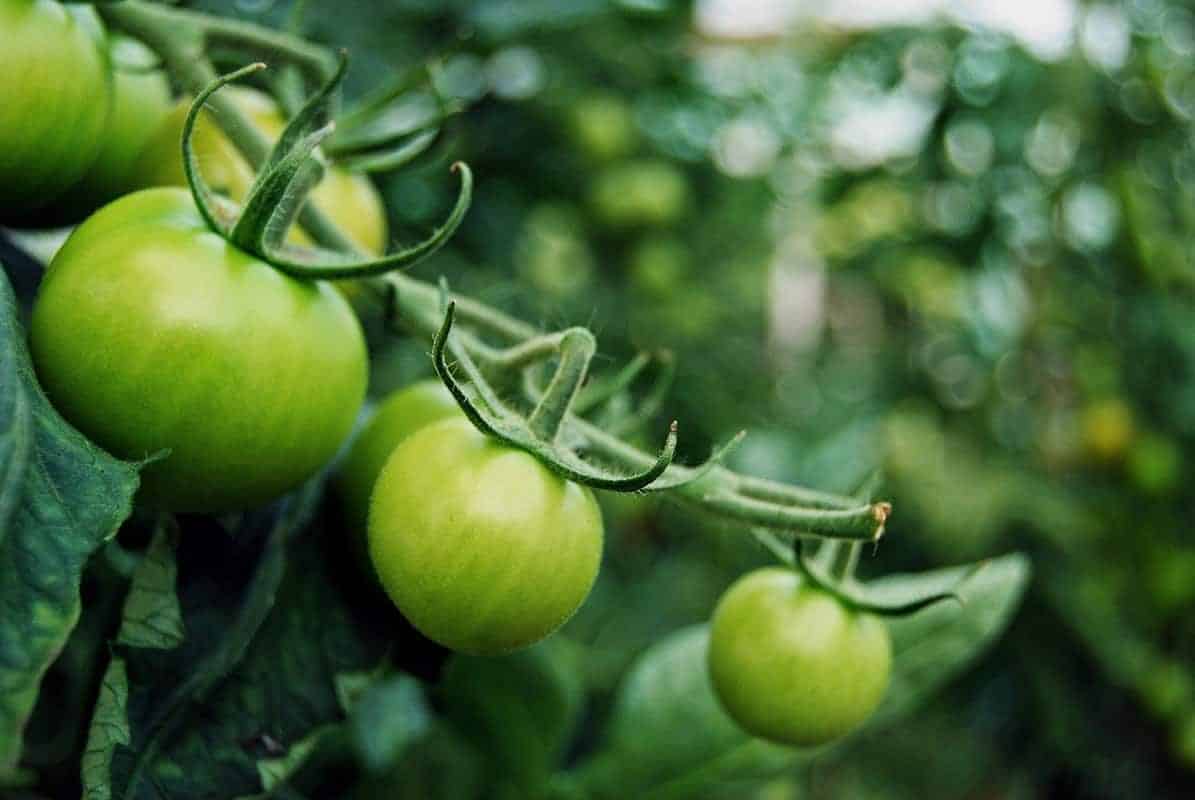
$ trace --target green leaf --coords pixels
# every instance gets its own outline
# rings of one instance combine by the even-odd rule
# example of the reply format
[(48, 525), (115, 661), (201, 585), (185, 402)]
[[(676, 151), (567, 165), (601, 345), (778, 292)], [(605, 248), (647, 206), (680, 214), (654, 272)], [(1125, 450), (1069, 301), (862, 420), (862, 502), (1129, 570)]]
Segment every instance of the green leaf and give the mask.
[[(909, 596), (930, 589), (953, 587), (962, 603), (944, 602), (924, 609), (908, 617), (889, 619), (887, 623), (892, 636), (894, 655), (892, 679), (884, 700), (867, 727), (872, 728), (891, 723), (912, 711), (979, 657), (1005, 629), (1017, 607), (1030, 577), (1030, 565), (1027, 558), (1019, 554), (1010, 554), (977, 566), (964, 566), (917, 575), (896, 575), (871, 582), (870, 590), (893, 598)], [(954, 585), (973, 572), (961, 585)]]
[(388, 646), (388, 621), (361, 617), (343, 586), (344, 563), (324, 552), (339, 546), (310, 522), (323, 487), (316, 480), (272, 510), (246, 515), (231, 532), (204, 518), (186, 518), (173, 548), (162, 544), (162, 533), (135, 574), (120, 634), (92, 724), (84, 781), (86, 800), (210, 797), (215, 786), (222, 797), (252, 796), (267, 790), (285, 795), (286, 786), (327, 740), (339, 741), (346, 715), (338, 689), (340, 676), (376, 670)]
[(425, 733), (429, 725), (429, 713), (422, 690), (415, 679), (405, 675), (395, 675), (378, 682), (362, 693), (353, 710), (351, 721), (354, 744), (361, 764), (370, 772), (380, 772), (395, 762), (408, 745)]
[(545, 783), (555, 769), (573, 735), (584, 701), (581, 666), (572, 645), (560, 637), (553, 637), (533, 647), (495, 659), (455, 655), (445, 669), (440, 688), (445, 714), (452, 727), (485, 757), (493, 780), (515, 785), (526, 796)]
[(627, 676), (619, 692), (602, 749), (571, 777), (595, 798), (690, 798), (739, 786), (745, 795), (748, 787), (800, 763), (809, 754), (753, 738), (741, 730), (719, 705), (709, 678), (706, 663), (709, 633), (706, 625), (698, 625), (675, 632), (645, 652)]
[(80, 613), (79, 586), (89, 556), (114, 534), (130, 512), (138, 483), (137, 468), (108, 456), (72, 428), (58, 415), (37, 385), (8, 278), (0, 269), (0, 605), (5, 610), (0, 616), (0, 775), (12, 769), (20, 755), (22, 734), (46, 670), (61, 650)]

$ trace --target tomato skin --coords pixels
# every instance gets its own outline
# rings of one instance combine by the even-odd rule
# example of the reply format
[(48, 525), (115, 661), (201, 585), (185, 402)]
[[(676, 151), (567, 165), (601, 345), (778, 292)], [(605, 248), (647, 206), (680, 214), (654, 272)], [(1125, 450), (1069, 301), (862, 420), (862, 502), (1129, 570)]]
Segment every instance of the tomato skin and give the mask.
[(0, 84), (0, 223), (22, 225), (36, 220), (36, 212), (62, 194), (86, 172), (100, 152), (111, 105), (111, 80), (101, 24), (92, 10), (81, 6), (66, 6), (50, 0), (0, 0), (0, 73), (6, 77)]
[(123, 36), (114, 36), (109, 40), (113, 66), (112, 107), (97, 155), (88, 171), (42, 215), (57, 224), (75, 224), (106, 203), (134, 190), (133, 175), (143, 150), (161, 126), (173, 107), (169, 79), (161, 70), (141, 70), (140, 65), (153, 65), (153, 54), (141, 43)]
[(590, 489), (560, 478), (531, 455), (481, 434), (464, 418), (444, 419), (414, 433), (394, 451), (378, 479), (371, 501), (368, 534), (371, 559), (384, 589), (411, 623), (425, 635), (451, 649), (474, 655), (494, 655), (527, 646), (547, 636), (570, 618), (591, 590), (601, 559), (603, 528), (600, 511)]
[(350, 450), (341, 463), (335, 481), (336, 488), (340, 495), (349, 521), (354, 529), (364, 532), (368, 518), (370, 496), (380, 473), (396, 447), (416, 431), (436, 421), (461, 414), (459, 407), (449, 390), (438, 380), (423, 380), (396, 391), (383, 400), (357, 436)]
[[(326, 169), (324, 178), (311, 193), (311, 200), (347, 233), (353, 241), (369, 253), (380, 254), (386, 250), (388, 239), (386, 211), (380, 195), (367, 176), (350, 173), (332, 166)], [(236, 200), (243, 200), (254, 180), (254, 171), (205, 112), (199, 119), (193, 141), (205, 181)], [(145, 151), (135, 179), (140, 187), (187, 185), (181, 155), (182, 130), (192, 101), (186, 97), (168, 114)], [(285, 118), (276, 103), (269, 95), (251, 88), (235, 86), (223, 90), (270, 140), (276, 140), (285, 126)], [(305, 245), (310, 241), (300, 229), (291, 230), (291, 241)]]
[(172, 511), (216, 512), (257, 506), (302, 483), (329, 460), (349, 433), (364, 397), (368, 366), (363, 333), (349, 305), (328, 284), (295, 280), (235, 248), (207, 228), (186, 189), (154, 189), (127, 195), (102, 209), (77, 228), (49, 266), (34, 307), (31, 325), (31, 349), (39, 378), (53, 404), (75, 427), (120, 458), (142, 459), (169, 448), (171, 454), (142, 470), (141, 502)]
[(862, 723), (873, 712), (885, 693), (891, 669), (891, 642), (886, 628), (878, 617), (845, 609), (833, 596), (806, 585), (794, 571), (778, 568), (763, 568), (738, 579), (720, 600), (712, 618), (708, 662), (714, 689), (727, 712), (749, 733), (778, 743), (804, 747), (821, 745), (841, 737)]

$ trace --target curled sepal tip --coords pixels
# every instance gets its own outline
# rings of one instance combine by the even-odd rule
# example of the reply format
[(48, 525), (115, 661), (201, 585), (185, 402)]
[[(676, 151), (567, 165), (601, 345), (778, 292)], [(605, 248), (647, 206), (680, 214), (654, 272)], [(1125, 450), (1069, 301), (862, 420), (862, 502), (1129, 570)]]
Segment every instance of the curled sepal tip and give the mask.
[(451, 170), (459, 174), (461, 183), (456, 203), (444, 223), (422, 242), (378, 258), (364, 258), (358, 255), (341, 253), (321, 248), (303, 248), (284, 245), (264, 254), (264, 258), (274, 267), (294, 277), (325, 280), (351, 279), (378, 275), (412, 266), (440, 249), (453, 235), (463, 220), (471, 204), (473, 185), (472, 172), (464, 162), (455, 162)]
[(739, 432), (723, 445), (716, 447), (706, 461), (687, 472), (673, 477), (665, 475), (650, 485), (645, 487), (644, 491), (651, 492), (669, 490), (695, 483), (708, 475), (742, 442), (746, 435), (746, 430)]
[(847, 606), (858, 611), (885, 617), (905, 617), (945, 601), (963, 602), (958, 590), (984, 566), (984, 562), (975, 565), (949, 586), (930, 585), (914, 587), (895, 595), (856, 581), (836, 581), (824, 570), (805, 556), (803, 544), (799, 539), (793, 550), (794, 557), (789, 561), (809, 582), (818, 588), (833, 595)]
[(664, 474), (671, 464), (674, 457), (678, 439), (678, 423), (674, 420), (670, 425), (664, 444), (652, 465), (640, 472), (628, 475), (619, 475), (602, 470), (583, 460), (570, 450), (561, 450), (556, 453), (557, 459), (555, 463), (550, 465), (558, 472), (573, 481), (596, 489), (626, 493), (644, 490)]

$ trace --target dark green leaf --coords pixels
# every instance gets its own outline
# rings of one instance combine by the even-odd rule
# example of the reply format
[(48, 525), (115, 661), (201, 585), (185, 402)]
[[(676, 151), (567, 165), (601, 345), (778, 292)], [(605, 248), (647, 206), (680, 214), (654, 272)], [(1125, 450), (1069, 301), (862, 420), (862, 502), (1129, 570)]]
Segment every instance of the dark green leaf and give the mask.
[(395, 675), (376, 683), (363, 692), (355, 704), (351, 722), (355, 746), (362, 765), (371, 772), (379, 772), (391, 765), (407, 746), (427, 730), (429, 723), (429, 714), (421, 688), (412, 677), (404, 675)]
[(114, 459), (90, 443), (55, 412), (36, 382), (10, 285), (0, 269), (0, 603), (5, 611), (0, 616), (0, 774), (12, 768), (20, 752), (22, 731), (36, 699), (42, 676), (63, 646), (80, 613), (79, 585), (87, 558), (114, 533), (130, 512), (138, 481), (136, 467)]
[[(251, 796), (268, 789), (278, 792), (325, 741), (326, 731), (339, 731), (346, 716), (341, 685), (347, 678), (375, 672), (387, 647), (386, 626), (356, 614), (340, 580), (346, 565), (323, 551), (337, 546), (309, 523), (322, 488), (317, 480), (270, 512), (248, 514), (230, 534), (204, 518), (185, 520), (173, 553), (157, 542), (135, 575), (122, 629), (92, 726), (85, 780), (86, 798), (210, 798), (214, 786), (222, 797)], [(172, 618), (186, 634), (178, 642)]]
[(445, 712), (450, 722), (461, 737), (475, 745), (488, 761), (493, 779), (511, 783), (528, 793), (542, 785), (556, 768), (574, 732), (584, 698), (580, 664), (572, 645), (561, 637), (554, 637), (536, 646), (497, 659), (455, 655), (446, 668), (441, 686)]

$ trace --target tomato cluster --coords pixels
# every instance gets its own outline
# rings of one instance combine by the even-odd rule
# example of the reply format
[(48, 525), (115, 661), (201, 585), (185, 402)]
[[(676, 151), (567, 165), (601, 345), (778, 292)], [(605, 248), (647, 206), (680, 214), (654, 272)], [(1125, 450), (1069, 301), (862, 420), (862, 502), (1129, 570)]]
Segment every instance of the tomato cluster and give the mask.
[[(39, 380), (56, 408), (83, 433), (119, 457), (144, 462), (140, 502), (167, 511), (214, 513), (257, 507), (300, 485), (329, 464), (349, 435), (365, 397), (370, 367), (363, 332), (351, 305), (328, 283), (292, 278), (213, 231), (186, 188), (180, 145), (191, 98), (172, 98), (169, 82), (139, 42), (108, 37), (94, 11), (43, 0), (0, 0), (0, 69), (23, 77), (0, 85), (0, 225), (79, 225), (49, 265), (31, 317), (31, 349)], [(336, 475), (348, 529), (381, 586), (417, 629), (446, 648), (487, 656), (522, 648), (547, 636), (569, 619), (589, 595), (601, 563), (604, 534), (602, 516), (591, 489), (560, 476), (536, 456), (481, 433), (459, 412), (456, 401), (438, 381), (409, 386), (385, 401), (361, 432)], [(728, 713), (750, 733), (790, 745), (813, 746), (841, 737), (861, 723), (884, 697), (892, 650), (884, 624), (782, 569), (750, 573), (728, 591), (714, 614), (708, 663), (713, 684)], [(692, 201), (683, 176), (665, 162), (641, 161), (607, 168), (590, 197), (598, 216), (611, 228), (674, 223)], [(381, 253), (387, 238), (385, 208), (369, 179), (329, 166), (310, 198), (365, 251)], [(210, 119), (201, 115), (193, 141), (208, 184), (236, 201), (247, 197), (256, 173)], [(598, 98), (575, 123), (597, 160), (618, 156), (631, 142), (602, 136), (606, 119), (627, 113), (609, 98)], [(254, 89), (228, 89), (233, 104), (269, 139), (280, 137), (286, 119), (272, 98)], [(684, 245), (664, 237), (641, 252), (643, 281), (665, 282), (684, 257)], [(288, 234), (296, 244), (310, 241), (297, 226)]]

